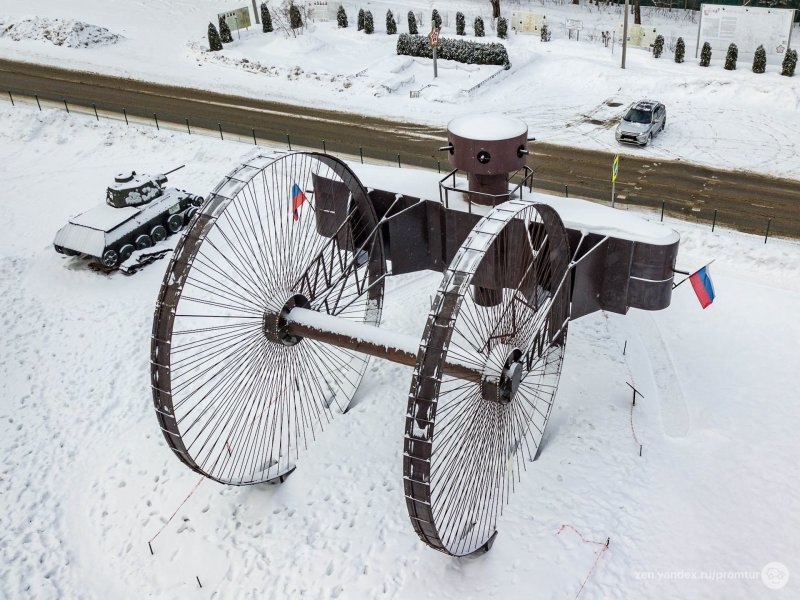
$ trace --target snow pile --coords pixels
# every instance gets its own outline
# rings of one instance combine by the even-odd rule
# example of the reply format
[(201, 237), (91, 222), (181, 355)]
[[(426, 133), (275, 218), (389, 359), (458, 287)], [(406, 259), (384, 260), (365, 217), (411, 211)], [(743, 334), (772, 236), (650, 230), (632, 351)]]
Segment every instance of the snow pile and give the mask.
[(20, 18), (15, 20), (7, 17), (0, 17), (0, 37), (5, 37), (15, 41), (33, 40), (38, 41), (47, 41), (55, 45), (70, 48), (87, 48), (114, 45), (123, 38), (105, 28), (80, 21), (69, 19), (56, 19), (37, 17)]

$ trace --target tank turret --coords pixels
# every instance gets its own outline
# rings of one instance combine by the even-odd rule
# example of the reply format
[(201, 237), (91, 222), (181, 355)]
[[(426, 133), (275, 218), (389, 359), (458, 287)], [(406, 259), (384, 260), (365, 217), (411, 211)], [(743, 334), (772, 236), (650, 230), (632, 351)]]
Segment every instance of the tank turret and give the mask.
[(160, 175), (152, 178), (144, 175), (137, 175), (135, 171), (119, 174), (115, 178), (115, 183), (107, 188), (106, 204), (115, 208), (121, 208), (146, 204), (163, 194), (163, 182), (167, 179), (165, 175)]

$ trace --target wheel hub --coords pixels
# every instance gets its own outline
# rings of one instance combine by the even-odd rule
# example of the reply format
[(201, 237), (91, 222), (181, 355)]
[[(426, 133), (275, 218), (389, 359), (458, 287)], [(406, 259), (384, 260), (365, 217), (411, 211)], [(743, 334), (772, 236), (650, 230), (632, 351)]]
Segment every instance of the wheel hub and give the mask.
[[(483, 399), (503, 405), (511, 403), (516, 394), (522, 379), (523, 372), (522, 351), (518, 348), (514, 348), (502, 359), (503, 348), (498, 348), (490, 353), (481, 382), (481, 390)], [(502, 368), (497, 367), (502, 364)]]
[(296, 307), (303, 308), (312, 308), (309, 301), (303, 294), (293, 294), (278, 312), (273, 312), (269, 311), (264, 313), (262, 329), (265, 336), (271, 342), (285, 346), (293, 346), (300, 342), (303, 338), (298, 335), (293, 335), (288, 332), (288, 323), (287, 318), (292, 309)]

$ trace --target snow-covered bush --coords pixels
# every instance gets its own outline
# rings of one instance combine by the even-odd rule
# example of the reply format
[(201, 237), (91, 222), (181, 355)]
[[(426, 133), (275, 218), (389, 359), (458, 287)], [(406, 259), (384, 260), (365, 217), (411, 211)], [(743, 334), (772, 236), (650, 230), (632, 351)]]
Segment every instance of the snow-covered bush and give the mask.
[[(509, 68), (510, 64), (507, 51), (504, 45), (497, 43), (486, 44), (459, 39), (440, 38), (437, 53), (438, 58), (470, 64), (499, 65)], [(432, 51), (426, 36), (418, 35), (401, 34), (398, 39), (397, 54), (410, 56), (432, 58)]]
[(232, 34), (229, 26), (224, 18), (219, 18), (219, 32), (220, 38), (222, 43), (229, 43), (233, 42)]
[(391, 10), (387, 10), (386, 19), (386, 34), (392, 35), (397, 33), (397, 28), (395, 19)]
[(209, 23), (208, 30), (208, 38), (210, 51), (219, 51), (223, 49), (223, 45), (219, 34), (216, 28), (213, 23)]
[(414, 35), (418, 34), (417, 24), (415, 15), (414, 15), (413, 11), (408, 11), (408, 27), (409, 33)]
[(299, 8), (292, 2), (289, 7), (289, 13), (290, 27), (293, 29), (298, 29), (303, 27), (303, 23), (301, 14)]
[(786, 53), (783, 60), (782, 64), (782, 68), (781, 75), (790, 77), (794, 75), (796, 67), (797, 61), (797, 51), (792, 49), (788, 49)]
[(364, 30), (366, 34), (372, 34), (374, 31), (374, 24), (373, 17), (371, 11), (366, 11), (364, 17)]
[(273, 31), (272, 21), (270, 12), (266, 3), (265, 2), (260, 4), (260, 10), (262, 25), (262, 30), (265, 34)]
[(711, 47), (709, 42), (704, 42), (701, 52), (700, 59), (700, 66), (705, 67), (709, 66), (712, 54)]
[(474, 19), (474, 33), (475, 37), (484, 37), (484, 23), (482, 18), (479, 16)]
[(456, 35), (465, 35), (465, 15), (461, 12), (456, 12)]
[(436, 25), (435, 26), (437, 29), (442, 27), (442, 19), (437, 9), (433, 9), (431, 17), (431, 22)]
[(363, 9), (359, 9), (357, 20), (357, 30), (360, 31), (364, 29), (365, 16), (365, 12)]
[(337, 11), (337, 24), (338, 28), (348, 28), (348, 21), (345, 9), (341, 4)]
[(754, 73), (760, 74), (765, 72), (766, 64), (766, 53), (763, 45), (759, 45), (754, 54), (752, 69)]
[(542, 42), (549, 42), (551, 39), (551, 33), (547, 24), (543, 24), (540, 33), (540, 38)]
[(738, 48), (735, 43), (731, 43), (726, 54), (725, 62), (724, 67), (727, 70), (735, 70), (738, 57)]
[(653, 45), (653, 49), (652, 53), (654, 58), (659, 58), (663, 52), (664, 44), (664, 39), (663, 35), (658, 34), (656, 38)]
[(502, 39), (507, 39), (507, 19), (500, 17), (497, 21), (497, 36)]
[(685, 50), (685, 44), (683, 38), (679, 37), (676, 44), (675, 49), (674, 60), (676, 63), (680, 63), (684, 62)]

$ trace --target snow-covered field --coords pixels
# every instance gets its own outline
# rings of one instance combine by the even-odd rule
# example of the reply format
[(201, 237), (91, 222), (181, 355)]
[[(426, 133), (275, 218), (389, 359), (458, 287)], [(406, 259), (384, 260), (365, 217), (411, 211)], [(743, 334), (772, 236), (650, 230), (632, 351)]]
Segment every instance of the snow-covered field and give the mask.
[[(673, 222), (682, 237), (679, 268), (693, 269), (713, 258), (718, 300), (703, 312), (687, 283), (675, 291), (671, 308), (658, 313), (594, 314), (571, 324), (564, 370), (542, 457), (529, 467), (499, 522), (499, 536), (491, 552), (475, 559), (451, 559), (422, 546), (409, 524), (403, 500), (401, 445), (410, 368), (373, 361), (349, 414), (337, 418), (282, 486), (234, 488), (203, 481), (180, 464), (166, 446), (153, 413), (149, 384), (149, 343), (154, 304), (166, 261), (153, 264), (134, 277), (104, 276), (52, 251), (52, 236), (68, 217), (101, 202), (112, 175), (127, 168), (150, 173), (186, 163), (170, 182), (203, 195), (250, 150), (237, 143), (135, 127), (50, 110), (0, 107), (0, 299), (3, 342), (0, 349), (0, 598), (188, 597), (329, 598), (575, 598), (599, 598), (796, 598), (800, 589), (800, 494), (796, 371), (800, 333), (800, 244)], [(418, 336), (440, 275), (424, 273), (392, 279), (387, 289), (384, 327)], [(777, 561), (766, 574), (788, 573), (788, 585), (773, 591), (762, 581), (762, 569)], [(627, 382), (635, 383), (644, 395), (632, 412)], [(149, 549), (147, 544), (192, 490), (191, 496)], [(611, 543), (594, 565), (601, 547), (583, 540)]]
[[(503, 2), (504, 15), (514, 10), (531, 10), (547, 16), (554, 40), (543, 44), (536, 35), (512, 35), (506, 42), (513, 67), (470, 93), (470, 89), (499, 70), (494, 67), (469, 67), (440, 60), (438, 80), (433, 79), (431, 61), (396, 56), (396, 36), (385, 35), (385, 13), (391, 7), (401, 32), (407, 31), (407, 14), (410, 9), (424, 17), (420, 32), (429, 31), (431, 8), (435, 6), (444, 18), (443, 36), (454, 35), (456, 10), (464, 11), (469, 35), (474, 17), (481, 14), (487, 22), (487, 41), (497, 40), (490, 26), (490, 3), (421, 0), (345, 2), (351, 25), (347, 30), (337, 30), (335, 22), (314, 22), (297, 38), (278, 32), (264, 35), (256, 25), (219, 53), (205, 53), (207, 24), (222, 10), (250, 4), (239, 0), (207, 0), (187, 1), (141, 0), (123, 5), (95, 0), (55, 3), (50, 0), (6, 0), (0, 10), (0, 22), (14, 23), (27, 18), (30, 39), (16, 40), (11, 33), (0, 37), (0, 56), (231, 92), (313, 106), (375, 114), (442, 126), (454, 115), (497, 110), (522, 118), (540, 141), (691, 161), (731, 169), (743, 169), (796, 178), (796, 157), (800, 151), (800, 77), (780, 77), (778, 65), (771, 61), (765, 75), (751, 73), (751, 57), (741, 55), (737, 71), (723, 70), (724, 48), (714, 48), (710, 68), (700, 68), (693, 54), (698, 26), (685, 11), (659, 12), (643, 8), (643, 24), (655, 26), (668, 43), (663, 57), (655, 61), (645, 49), (629, 48), (627, 69), (619, 69), (621, 47), (603, 46), (598, 32), (615, 30), (622, 17), (621, 8), (538, 1)], [(669, 126), (650, 149), (620, 148), (613, 138), (613, 125), (630, 102), (651, 97), (667, 104)], [(30, 27), (31, 20), (42, 19), (76, 19), (124, 37), (115, 45), (74, 48), (54, 45)], [(370, 37), (354, 28), (359, 7), (373, 11), (376, 33)], [(581, 41), (568, 40), (564, 23), (568, 17), (584, 21)], [(679, 35), (687, 41), (686, 63), (675, 64), (670, 49)]]

